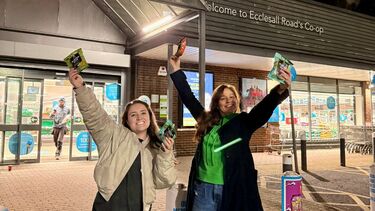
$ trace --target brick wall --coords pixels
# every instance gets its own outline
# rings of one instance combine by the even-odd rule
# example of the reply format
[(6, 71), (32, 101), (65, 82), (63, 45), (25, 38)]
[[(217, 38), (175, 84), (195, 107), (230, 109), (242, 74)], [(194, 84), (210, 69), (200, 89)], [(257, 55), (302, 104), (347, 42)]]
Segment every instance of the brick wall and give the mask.
[[(167, 62), (142, 58), (136, 58), (136, 66), (135, 64), (137, 74), (136, 77), (137, 83), (135, 96), (146, 95), (151, 97), (151, 94), (166, 95), (168, 86), (167, 77), (159, 76), (157, 75), (159, 66), (167, 66)], [(266, 78), (268, 72), (261, 71), (212, 66), (207, 65), (207, 72), (213, 72), (214, 76), (214, 88), (223, 83), (229, 83), (239, 88), (241, 77), (264, 79)], [(176, 143), (175, 143), (178, 156), (182, 156), (193, 155), (195, 151), (196, 143), (192, 140), (195, 130), (191, 128), (185, 128), (183, 129), (179, 129), (177, 135)], [(265, 149), (265, 145), (269, 144), (269, 133), (267, 133), (267, 128), (261, 128), (253, 134), (250, 146), (253, 152), (260, 152)], [(178, 123), (178, 99), (177, 92), (174, 88), (173, 113), (173, 122)], [(152, 107), (160, 124), (166, 120), (164, 119), (160, 119), (160, 114), (159, 103), (152, 103)], [(198, 69), (198, 64), (182, 63), (180, 67), (185, 68)]]

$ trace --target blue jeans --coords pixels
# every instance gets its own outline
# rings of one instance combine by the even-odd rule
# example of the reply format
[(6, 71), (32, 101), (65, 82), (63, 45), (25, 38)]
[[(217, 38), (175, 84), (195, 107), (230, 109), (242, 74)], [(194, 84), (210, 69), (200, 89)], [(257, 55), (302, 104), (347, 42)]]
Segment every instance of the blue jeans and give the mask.
[(222, 199), (223, 185), (219, 185), (207, 183), (197, 180), (195, 180), (194, 185), (194, 196), (193, 211), (216, 211), (220, 210), (221, 204)]

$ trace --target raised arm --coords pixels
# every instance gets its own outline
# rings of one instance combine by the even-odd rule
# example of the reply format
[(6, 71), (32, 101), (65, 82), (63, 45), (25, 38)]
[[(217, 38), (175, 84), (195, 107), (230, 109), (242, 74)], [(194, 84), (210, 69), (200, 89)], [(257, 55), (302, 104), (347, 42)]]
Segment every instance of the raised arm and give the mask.
[[(76, 70), (72, 69), (69, 72), (69, 79), (74, 88), (76, 95), (76, 101), (77, 103), (87, 129), (89, 130), (99, 150), (99, 154), (103, 150), (112, 139), (114, 135), (115, 130), (119, 127), (110, 117), (102, 107), (98, 100), (96, 98), (92, 90), (84, 85), (82, 77), (78, 74)], [(126, 133), (123, 138), (130, 134), (130, 130), (124, 129)]]
[(188, 83), (187, 84), (186, 76), (182, 70), (180, 68), (180, 58), (175, 56), (172, 56), (169, 60), (170, 63), (172, 67), (172, 72), (171, 70), (170, 76), (174, 84), (183, 103), (188, 109), (191, 113), (194, 118), (196, 119), (204, 112), (204, 108), (194, 95)]
[(285, 70), (281, 70), (280, 76), (285, 82), (284, 84), (280, 84), (272, 89), (270, 93), (261, 101), (248, 113), (247, 118), (247, 122), (249, 123), (249, 127), (252, 131), (251, 132), (255, 131), (257, 129), (266, 123), (271, 116), (275, 108), (284, 100), (289, 96), (289, 89), (291, 82), (290, 74), (289, 72)]

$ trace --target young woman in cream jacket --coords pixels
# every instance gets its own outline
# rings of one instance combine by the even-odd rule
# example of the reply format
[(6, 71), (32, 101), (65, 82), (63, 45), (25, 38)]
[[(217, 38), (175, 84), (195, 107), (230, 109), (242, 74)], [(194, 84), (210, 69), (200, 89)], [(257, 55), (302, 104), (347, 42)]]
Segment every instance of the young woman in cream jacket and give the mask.
[(155, 189), (160, 189), (172, 186), (176, 180), (176, 174), (175, 161), (172, 149), (174, 143), (172, 138), (166, 138), (163, 143), (164, 151), (160, 148), (156, 146), (158, 127), (155, 120), (155, 117), (149, 105), (139, 100), (134, 100), (127, 104), (122, 119), (122, 124), (118, 124), (113, 121), (101, 106), (91, 89), (85, 86), (82, 78), (74, 68), (69, 71), (69, 79), (74, 88), (76, 95), (76, 100), (86, 126), (97, 146), (99, 155), (98, 161), (94, 171), (94, 177), (97, 184), (98, 190), (93, 206), (93, 210), (98, 211), (108, 210), (115, 211), (119, 210), (124, 211), (136, 210), (145, 211), (151, 210), (151, 206), (155, 198)]

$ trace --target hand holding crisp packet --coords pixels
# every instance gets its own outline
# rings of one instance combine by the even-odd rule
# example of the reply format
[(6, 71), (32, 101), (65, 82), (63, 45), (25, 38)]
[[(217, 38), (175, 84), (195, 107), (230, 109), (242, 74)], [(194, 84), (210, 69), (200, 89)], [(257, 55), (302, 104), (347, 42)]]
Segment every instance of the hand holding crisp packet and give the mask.
[(165, 138), (168, 137), (175, 140), (177, 132), (176, 131), (175, 124), (173, 124), (171, 120), (167, 120), (161, 128), (160, 128), (158, 136), (159, 138), (158, 142), (156, 143), (158, 147), (159, 147), (164, 151), (165, 151), (164, 146)]
[(280, 75), (280, 71), (283, 70), (289, 71), (291, 74), (291, 79), (294, 80), (295, 80), (296, 74), (295, 70), (291, 61), (284, 57), (280, 54), (276, 52), (274, 56), (274, 63), (273, 67), (269, 73), (268, 76), (269, 79), (277, 81), (280, 83), (284, 84), (286, 82), (278, 75)]
[(187, 44), (187, 40), (186, 37), (184, 37), (179, 41), (178, 46), (178, 48), (175, 54), (176, 57), (181, 57), (183, 54), (185, 50)]
[(64, 59), (65, 62), (69, 68), (73, 68), (77, 70), (78, 72), (79, 73), (90, 66), (88, 64), (86, 61), (81, 48), (78, 49), (74, 51), (70, 54)]

